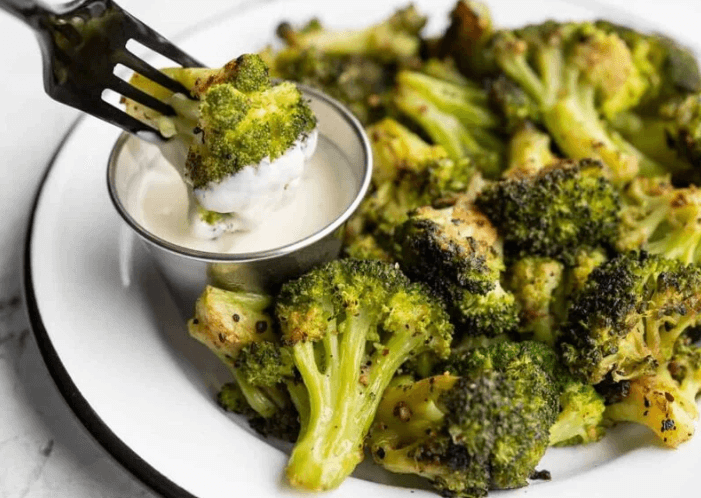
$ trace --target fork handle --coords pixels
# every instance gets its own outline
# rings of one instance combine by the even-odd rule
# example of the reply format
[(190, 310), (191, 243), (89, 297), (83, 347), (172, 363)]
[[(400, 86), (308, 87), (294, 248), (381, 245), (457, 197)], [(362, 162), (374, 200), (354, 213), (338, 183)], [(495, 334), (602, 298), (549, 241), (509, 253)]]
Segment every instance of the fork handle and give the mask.
[(46, 14), (48, 10), (44, 4), (37, 0), (0, 0), (0, 9), (5, 11), (33, 26), (34, 22), (38, 15)]

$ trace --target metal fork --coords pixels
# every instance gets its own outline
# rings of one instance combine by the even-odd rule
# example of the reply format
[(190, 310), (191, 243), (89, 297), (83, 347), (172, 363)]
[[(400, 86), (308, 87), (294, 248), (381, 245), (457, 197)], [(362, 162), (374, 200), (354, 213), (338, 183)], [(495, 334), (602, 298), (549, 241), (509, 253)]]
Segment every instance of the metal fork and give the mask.
[(115, 65), (121, 64), (168, 89), (189, 96), (189, 91), (180, 83), (172, 79), (126, 49), (127, 41), (134, 40), (184, 67), (204, 67), (199, 62), (182, 51), (152, 29), (122, 9), (113, 0), (78, 0), (59, 7), (50, 7), (37, 0), (0, 0), (0, 8), (23, 20), (37, 33), (42, 52), (44, 71), (43, 75), (45, 91), (53, 99), (102, 119), (127, 131), (148, 140), (167, 140), (159, 131), (103, 100), (103, 92), (108, 89), (165, 115), (175, 114), (171, 106), (136, 88), (114, 74)]

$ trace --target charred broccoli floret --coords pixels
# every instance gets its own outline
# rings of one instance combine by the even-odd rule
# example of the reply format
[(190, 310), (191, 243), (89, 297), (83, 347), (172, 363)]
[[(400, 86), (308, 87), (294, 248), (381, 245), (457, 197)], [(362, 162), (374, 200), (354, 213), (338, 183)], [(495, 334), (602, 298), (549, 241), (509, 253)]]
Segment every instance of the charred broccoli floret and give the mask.
[(394, 96), (394, 103), (401, 112), (421, 127), (433, 142), (444, 147), (452, 159), (469, 158), (486, 177), (497, 177), (503, 168), (504, 157), (504, 142), (492, 132), (499, 125), (499, 120), (488, 107), (486, 90), (474, 83), (467, 81), (461, 84), (445, 80), (416, 71), (403, 70), (397, 74), (397, 86)]
[(300, 411), (302, 430), (287, 465), (287, 476), (294, 487), (318, 490), (336, 488), (363, 458), (363, 442), (376, 411), (382, 393), (402, 364), (413, 357), (430, 350), (440, 358), (449, 354), (453, 329), (441, 304), (421, 285), (411, 283), (395, 266), (381, 262), (346, 259), (329, 263), (283, 285), (276, 303), (276, 314), (280, 322), (283, 342), (289, 348), (307, 393), (308, 407)]
[(430, 145), (395, 120), (385, 119), (367, 129), (373, 151), (374, 166), (371, 192), (366, 197), (355, 216), (348, 224), (345, 235), (346, 253), (350, 255), (363, 255), (385, 260), (393, 254), (392, 236), (396, 227), (407, 219), (408, 212), (421, 206), (436, 204), (450, 204), (454, 202), (458, 194), (468, 189), (474, 176), (474, 169), (468, 160), (454, 161), (448, 158), (444, 149), (439, 146)]
[[(171, 69), (166, 73), (190, 85), (192, 99), (180, 94), (171, 94), (161, 98), (176, 110), (175, 117), (158, 115), (132, 102), (127, 102), (127, 111), (138, 117), (155, 124), (165, 136), (178, 136), (189, 148), (184, 169), (185, 176), (195, 189), (218, 183), (249, 165), (258, 165), (265, 157), (272, 161), (279, 157), (316, 127), (316, 119), (300, 92), (291, 82), (272, 84), (267, 67), (258, 55), (246, 54), (226, 64), (221, 70), (203, 69)], [(163, 89), (141, 77), (135, 77), (131, 83), (149, 93), (163, 93)]]
[(616, 245), (619, 250), (642, 250), (671, 259), (676, 259), (686, 264), (701, 262), (701, 231), (698, 224), (701, 219), (701, 192), (694, 186), (683, 188), (674, 188), (667, 177), (659, 178), (636, 178), (626, 187), (621, 197), (622, 202), (620, 232)]
[(673, 356), (652, 374), (631, 380), (627, 394), (623, 399), (606, 407), (605, 415), (610, 420), (616, 422), (634, 422), (649, 427), (666, 447), (676, 447), (691, 438), (695, 429), (695, 421), (699, 415), (696, 398), (701, 390), (701, 350), (698, 346), (688, 345), (683, 340), (676, 344)]
[(590, 384), (597, 384), (610, 375), (613, 381), (636, 378), (653, 372), (656, 366), (665, 362), (671, 357), (675, 342), (687, 329), (701, 322), (701, 271), (698, 267), (641, 252), (623, 254), (603, 263), (592, 271), (585, 286), (576, 296), (568, 311), (568, 320), (561, 328), (560, 348), (563, 360), (575, 376)]
[(544, 345), (530, 342), (519, 343), (501, 342), (488, 347), (475, 349), (449, 360), (444, 374), (416, 381), (400, 378), (384, 392), (370, 435), (369, 448), (376, 462), (393, 472), (417, 474), (428, 479), (444, 495), (471, 497), (485, 495), (488, 489), (509, 489), (524, 486), (548, 446), (549, 430), (557, 414), (558, 398), (553, 376), (554, 353)]
[(281, 361), (272, 317), (267, 313), (273, 302), (270, 296), (261, 294), (229, 291), (208, 285), (196, 303), (195, 316), (188, 323), (188, 329), (191, 336), (206, 346), (230, 369), (236, 383), (224, 385), (218, 396), (219, 404), (226, 409), (247, 416), (252, 426), (267, 435), (272, 435), (294, 441), (298, 430), (297, 413), (285, 387), (281, 385), (285, 375), (291, 375), (292, 365), (290, 361)]
[(534, 255), (556, 258), (567, 264), (571, 263), (577, 251), (583, 248), (592, 248), (613, 243), (617, 235), (619, 202), (617, 190), (602, 174), (603, 167), (599, 161), (583, 160), (578, 162), (561, 161), (543, 169), (534, 175), (500, 181), (487, 186), (477, 198), (477, 205), (489, 218), (503, 237), (506, 257), (519, 257)]
[(423, 281), (443, 297), (453, 320), (460, 325), (461, 332), (470, 335), (485, 335), (492, 336), (512, 330), (518, 323), (518, 309), (513, 295), (502, 288), (500, 279), (504, 266), (501, 250), (501, 242), (495, 229), (484, 215), (476, 209), (459, 203), (452, 207), (441, 209), (422, 207), (411, 214), (406, 222), (397, 229), (395, 237), (400, 264), (410, 277)]
[(609, 118), (634, 107), (640, 102), (648, 87), (648, 83), (636, 65), (634, 55), (626, 44), (616, 33), (603, 30), (590, 23), (569, 23), (561, 24), (550, 21), (516, 30), (499, 32), (494, 36), (491, 47), (495, 60), (503, 72), (523, 89), (538, 105), (542, 121), (561, 150), (569, 157), (576, 159), (592, 158), (599, 159), (606, 165), (607, 172), (615, 183), (622, 184), (640, 173), (645, 176), (653, 176), (664, 173), (664, 168), (644, 155), (609, 127), (601, 115)]

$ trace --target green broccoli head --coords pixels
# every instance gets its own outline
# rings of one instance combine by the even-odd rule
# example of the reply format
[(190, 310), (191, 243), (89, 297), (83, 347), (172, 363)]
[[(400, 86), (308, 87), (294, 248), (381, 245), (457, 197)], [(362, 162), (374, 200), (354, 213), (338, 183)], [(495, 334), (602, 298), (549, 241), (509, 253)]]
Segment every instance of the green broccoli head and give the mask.
[(682, 158), (687, 161), (695, 168), (701, 167), (701, 93), (695, 93), (674, 99), (662, 105), (659, 112), (662, 119), (667, 145), (671, 148)]
[(420, 380), (399, 379), (385, 391), (370, 434), (369, 447), (376, 462), (393, 472), (417, 474), (426, 478), (442, 493), (452, 496), (482, 496), (490, 489), (509, 489), (524, 486), (548, 446), (549, 430), (557, 415), (558, 393), (553, 376), (555, 361), (554, 352), (544, 345), (527, 342), (522, 343), (500, 342), (486, 348), (477, 348), (452, 358), (446, 366), (446, 373)]
[(701, 261), (701, 234), (698, 228), (698, 221), (701, 216), (701, 192), (693, 185), (686, 188), (674, 188), (667, 177), (659, 178), (637, 178), (628, 185), (621, 196), (622, 204), (620, 218), (621, 220), (616, 248), (621, 251), (640, 249), (688, 264)]
[(298, 49), (308, 49), (312, 48), (329, 55), (365, 55), (387, 63), (411, 57), (418, 55), (420, 44), (420, 33), (427, 20), (412, 4), (396, 11), (392, 16), (378, 23), (363, 29), (343, 31), (334, 31), (324, 28), (318, 20), (313, 20), (298, 30), (285, 21), (279, 25), (277, 31), (278, 36), (291, 47)]
[(386, 254), (393, 254), (392, 238), (395, 228), (406, 220), (409, 211), (425, 205), (449, 205), (468, 189), (475, 176), (475, 169), (468, 160), (454, 161), (448, 158), (444, 149), (440, 146), (431, 145), (393, 119), (385, 119), (367, 129), (373, 152), (374, 163), (372, 188), (346, 229), (345, 241), (348, 246), (352, 246), (358, 238), (369, 234)]
[(486, 177), (497, 177), (502, 169), (504, 158), (504, 144), (502, 139), (494, 134), (494, 129), (499, 125), (499, 120), (489, 108), (486, 90), (474, 83), (467, 81), (461, 84), (445, 80), (416, 71), (403, 70), (396, 75), (397, 86), (394, 96), (394, 103), (401, 113), (417, 124), (436, 144), (442, 145), (452, 159), (469, 158)]
[(606, 428), (604, 420), (605, 405), (603, 396), (598, 393), (593, 386), (572, 379), (566, 382), (559, 396), (560, 410), (557, 419), (550, 429), (550, 446), (568, 446), (593, 443), (600, 440), (605, 434)]
[(162, 116), (130, 101), (126, 102), (127, 112), (155, 126), (166, 136), (176, 136), (189, 147), (184, 173), (194, 188), (202, 188), (213, 182), (217, 183), (248, 165), (258, 165), (265, 157), (275, 161), (297, 141), (302, 139), (316, 127), (316, 118), (300, 92), (293, 84), (286, 82), (273, 85), (266, 65), (258, 54), (244, 54), (220, 69), (184, 68), (165, 70), (166, 74), (183, 83), (191, 92), (191, 98), (170, 92), (142, 77), (135, 76), (131, 81), (133, 85), (171, 105), (176, 112), (176, 116)]
[(512, 132), (519, 129), (526, 123), (540, 123), (541, 119), (540, 108), (537, 102), (517, 84), (509, 78), (502, 74), (488, 81), (488, 96), (490, 106), (500, 118), (504, 127), (507, 132)]
[(489, 46), (500, 69), (526, 92), (538, 105), (542, 122), (566, 156), (576, 159), (593, 158), (602, 160), (608, 174), (615, 183), (623, 184), (640, 172), (648, 177), (663, 173), (664, 168), (644, 155), (611, 129), (600, 116), (610, 118), (639, 104), (649, 85), (636, 65), (634, 55), (624, 41), (615, 33), (598, 28), (592, 23), (558, 23), (550, 21), (516, 30), (498, 32)]
[(393, 265), (381, 262), (346, 259), (326, 264), (283, 286), (277, 299), (276, 313), (281, 325), (283, 342), (291, 349), (294, 363), (306, 388), (309, 406), (308, 412), (301, 412), (303, 431), (293, 450), (287, 469), (288, 478), (294, 486), (314, 490), (330, 489), (339, 485), (363, 458), (363, 440), (370, 426), (382, 393), (402, 364), (413, 357), (429, 351), (440, 357), (448, 356), (453, 329), (440, 302), (421, 285), (412, 283)]
[(605, 417), (612, 422), (633, 422), (649, 427), (665, 446), (674, 448), (691, 438), (695, 430), (695, 421), (699, 415), (696, 398), (701, 390), (701, 348), (681, 339), (675, 346), (672, 357), (651, 374), (634, 379), (629, 382), (624, 396), (606, 407)]
[(200, 115), (195, 131), (201, 138), (195, 141), (190, 148), (185, 168), (186, 174), (194, 188), (201, 188), (212, 182), (219, 182), (247, 165), (256, 165), (265, 158), (276, 159), (316, 127), (316, 118), (299, 91), (292, 83), (286, 81), (272, 86), (267, 67), (259, 56), (249, 54), (242, 56), (226, 65), (219, 74), (198, 82), (193, 92), (200, 99)]
[(625, 42), (632, 53), (635, 66), (646, 81), (646, 90), (638, 107), (645, 111), (657, 109), (660, 103), (677, 96), (701, 91), (701, 75), (696, 57), (692, 51), (669, 38), (658, 34), (642, 33), (633, 29), (605, 21), (596, 21), (596, 27), (608, 33), (613, 33)]
[(671, 357), (675, 342), (685, 330), (698, 324), (701, 319), (701, 269), (645, 253), (625, 253), (603, 263), (592, 271), (585, 286), (575, 297), (569, 309), (567, 322), (561, 328), (560, 348), (563, 360), (575, 376), (590, 384), (597, 384), (610, 375), (613, 381), (635, 378), (653, 372), (656, 365), (664, 363)]
[(460, 325), (461, 332), (470, 335), (487, 335), (492, 336), (512, 330), (517, 324), (518, 311), (513, 295), (502, 288), (500, 279), (504, 266), (501, 250), (501, 242), (494, 227), (481, 212), (460, 203), (452, 207), (441, 209), (423, 207), (411, 213), (408, 220), (396, 230), (395, 239), (400, 264), (410, 277), (423, 281), (442, 296), (454, 321)]
[(602, 174), (603, 167), (599, 161), (582, 160), (578, 162), (562, 161), (541, 170), (536, 174), (513, 179), (502, 180), (486, 187), (477, 198), (477, 205), (489, 218), (504, 238), (504, 247), (507, 257), (518, 257), (536, 255), (555, 258), (571, 264), (577, 251), (582, 248), (611, 244), (617, 236), (619, 200), (617, 190)]
[[(188, 329), (191, 336), (209, 348), (230, 370), (236, 382), (237, 389), (227, 388), (220, 397), (220, 402), (230, 410), (246, 414), (254, 413), (258, 416), (266, 419), (282, 416), (290, 418), (296, 417), (296, 411), (285, 388), (279, 385), (283, 381), (282, 374), (290, 371), (281, 362), (260, 364), (262, 358), (277, 357), (272, 345), (277, 343), (273, 319), (268, 312), (273, 300), (269, 295), (239, 291), (231, 291), (207, 286), (196, 303), (195, 315), (188, 323)], [(241, 402), (238, 390), (245, 399), (249, 410)]]
[(534, 175), (546, 167), (559, 161), (551, 150), (551, 140), (549, 135), (539, 130), (529, 122), (524, 122), (519, 128), (514, 131), (509, 141), (508, 156), (508, 165), (507, 169), (503, 174), (503, 178), (512, 179), (518, 179), (522, 177)]
[(519, 333), (531, 335), (533, 339), (553, 346), (555, 342), (559, 320), (562, 315), (564, 304), (559, 291), (563, 282), (565, 269), (562, 263), (551, 258), (535, 257), (526, 257), (517, 261), (509, 267), (505, 287), (513, 293), (520, 310), (520, 324), (518, 329)]

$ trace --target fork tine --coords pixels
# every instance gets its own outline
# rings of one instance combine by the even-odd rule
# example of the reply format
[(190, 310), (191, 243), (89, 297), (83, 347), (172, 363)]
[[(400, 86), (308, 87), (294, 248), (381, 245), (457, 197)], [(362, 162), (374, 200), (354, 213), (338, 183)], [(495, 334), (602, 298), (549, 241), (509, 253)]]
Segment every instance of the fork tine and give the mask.
[(120, 63), (163, 87), (176, 93), (181, 93), (190, 97), (190, 91), (183, 85), (152, 66), (125, 49), (115, 54), (115, 62)]
[(115, 76), (111, 80), (108, 86), (109, 88), (130, 99), (154, 110), (164, 115), (174, 115), (175, 113), (174, 109), (169, 105), (144, 92), (121, 79)]
[(154, 30), (129, 14), (126, 13), (135, 28), (132, 37), (136, 41), (184, 67), (205, 67), (204, 65), (181, 50), (166, 39)]
[(141, 121), (108, 103), (100, 100), (95, 106), (91, 108), (91, 114), (119, 127), (128, 132), (139, 136), (143, 138), (156, 138), (159, 140), (167, 140), (167, 138), (162, 136), (160, 131)]

